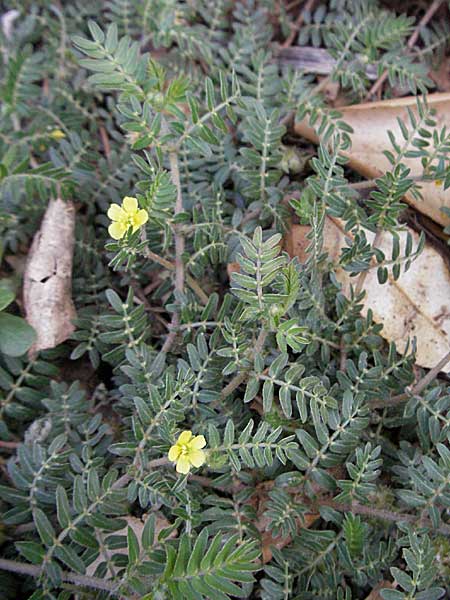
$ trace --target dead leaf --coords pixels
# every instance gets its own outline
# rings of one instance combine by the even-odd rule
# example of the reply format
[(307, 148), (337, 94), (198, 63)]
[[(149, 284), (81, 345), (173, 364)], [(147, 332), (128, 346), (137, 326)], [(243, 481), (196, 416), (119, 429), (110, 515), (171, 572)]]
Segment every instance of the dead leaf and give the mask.
[(27, 320), (36, 330), (37, 340), (30, 350), (30, 356), (41, 350), (54, 347), (66, 340), (74, 330), (73, 320), (77, 317), (71, 295), (72, 279), (72, 269), (74, 242), (75, 210), (72, 203), (58, 199), (50, 201), (39, 230), (36, 234), (30, 249), (24, 276), (24, 304)]
[(227, 264), (227, 273), (229, 278), (231, 278), (232, 273), (241, 271), (240, 270), (240, 266), (238, 262), (231, 262)]
[(444, 57), (437, 68), (433, 70), (429, 73), (430, 78), (435, 82), (438, 90), (441, 91), (446, 92), (450, 91), (450, 57)]
[[(342, 119), (352, 127), (355, 132), (351, 135), (352, 143), (352, 149), (342, 153), (348, 157), (350, 166), (367, 178), (375, 178), (380, 176), (390, 168), (390, 164), (383, 151), (392, 147), (387, 133), (388, 129), (393, 132), (397, 140), (403, 140), (397, 118), (401, 118), (407, 122), (407, 112), (408, 108), (417, 113), (415, 97), (407, 97), (342, 107), (338, 108), (342, 115)], [(450, 217), (446, 216), (440, 209), (444, 206), (450, 207), (450, 188), (444, 191), (442, 186), (436, 186), (434, 182), (420, 182), (423, 200), (416, 200), (409, 192), (405, 197), (406, 202), (438, 223), (445, 226), (450, 225)], [(450, 93), (437, 93), (428, 96), (428, 104), (437, 110), (436, 119), (438, 128), (448, 124), (450, 120)], [(304, 120), (295, 125), (295, 132), (313, 142), (318, 142), (318, 137), (314, 129)], [(411, 175), (421, 176), (422, 172), (421, 160), (408, 158), (403, 161), (411, 170)]]
[[(272, 558), (272, 547), (281, 549), (291, 543), (292, 539), (290, 535), (286, 536), (279, 535), (274, 537), (272, 533), (269, 529), (269, 524), (271, 520), (265, 513), (270, 491), (274, 486), (274, 481), (270, 481), (262, 482), (257, 485), (257, 493), (250, 502), (257, 511), (257, 518), (255, 525), (258, 530), (261, 534), (262, 558), (264, 564), (268, 563)], [(310, 528), (320, 517), (320, 514), (311, 512), (312, 513), (305, 513), (302, 518), (297, 520), (298, 529)]]
[[(378, 283), (376, 267), (370, 269), (364, 283), (365, 297), (362, 312), (365, 316), (370, 308), (373, 312), (374, 321), (383, 324), (382, 336), (389, 341), (395, 342), (399, 352), (404, 352), (407, 338), (417, 337), (417, 352), (416, 361), (418, 365), (428, 368), (434, 367), (448, 351), (450, 344), (450, 274), (442, 257), (430, 244), (426, 244), (424, 249), (405, 274), (403, 271), (397, 282), (390, 276), (384, 286)], [(324, 230), (324, 248), (328, 253), (331, 261), (337, 263), (342, 248), (346, 246), (343, 225), (339, 220), (327, 217)], [(285, 248), (291, 256), (298, 256), (303, 263), (306, 256), (305, 237), (309, 227), (293, 225), (285, 241)], [(350, 277), (348, 273), (341, 269), (337, 269), (336, 275), (343, 288), (344, 293), (349, 293), (350, 284), (356, 285), (356, 279)], [(392, 255), (392, 237), (388, 232), (381, 235), (379, 247), (388, 258)], [(400, 245), (403, 252), (407, 235), (406, 231), (400, 233)], [(410, 228), (410, 233), (417, 245), (418, 235)], [(373, 241), (373, 234), (367, 231), (367, 239)], [(450, 365), (446, 365), (445, 372), (450, 372)]]
[(382, 596), (380, 595), (380, 591), (384, 589), (394, 589), (396, 586), (392, 583), (388, 581), (384, 580), (380, 582), (379, 582), (366, 598), (365, 600), (382, 600)]

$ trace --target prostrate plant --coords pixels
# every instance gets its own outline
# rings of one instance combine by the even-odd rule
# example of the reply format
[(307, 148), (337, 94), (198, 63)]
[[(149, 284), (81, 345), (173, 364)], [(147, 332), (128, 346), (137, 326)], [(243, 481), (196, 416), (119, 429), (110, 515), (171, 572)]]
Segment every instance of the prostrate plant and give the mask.
[[(431, 377), (415, 383), (414, 342), (402, 355), (380, 338), (381, 326), (361, 314), (366, 274), (375, 267), (380, 283), (401, 277), (423, 248), (424, 238), (414, 247), (412, 235), (399, 247), (404, 192), (421, 193), (404, 162), (406, 157), (421, 161), (424, 178), (449, 186), (448, 130), (439, 127), (423, 95), (386, 152), (392, 166), (364, 203), (351, 182), (343, 152), (351, 145), (350, 128), (326, 105), (311, 77), (278, 66), (275, 42), (295, 28), (290, 11), (270, 0), (240, 2), (108, 1), (104, 11), (82, 2), (58, 8), (46, 1), (18, 4), (1, 36), (3, 86), (0, 131), (0, 223), (4, 255), (26, 251), (50, 196), (72, 197), (78, 205), (73, 293), (78, 315), (73, 339), (58, 349), (32, 358), (10, 356), (0, 344), (0, 450), (9, 459), (2, 461), (0, 583), (5, 598), (27, 597), (37, 600), (76, 598), (207, 599), (366, 598), (374, 587), (393, 578), (398, 587), (380, 592), (385, 599), (443, 598), (450, 577), (446, 559), (450, 489), (450, 393)], [(339, 82), (344, 93), (357, 99), (369, 91), (368, 66), (376, 63), (380, 76), (387, 68), (390, 84), (425, 90), (427, 66), (449, 43), (444, 25), (421, 28), (423, 46), (403, 50), (414, 19), (381, 9), (377, 2), (333, 0), (304, 15), (299, 42), (325, 46), (336, 60), (328, 81)], [(348, 234), (338, 265), (330, 265), (323, 241), (326, 214), (341, 219)], [(283, 249), (283, 237), (296, 217), (310, 226), (306, 261), (289, 258)], [(306, 119), (321, 138), (317, 152), (289, 135), (291, 118)], [(345, 297), (333, 272), (342, 267), (355, 278), (351, 292)], [(382, 231), (392, 234), (392, 256), (386, 256), (377, 246)]]

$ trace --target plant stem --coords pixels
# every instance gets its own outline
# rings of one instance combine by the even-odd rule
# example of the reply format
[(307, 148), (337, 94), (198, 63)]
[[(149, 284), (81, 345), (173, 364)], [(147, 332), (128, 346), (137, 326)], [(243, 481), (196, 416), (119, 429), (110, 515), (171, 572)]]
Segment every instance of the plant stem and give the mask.
[(300, 11), (299, 15), (296, 20), (291, 27), (291, 31), (289, 35), (281, 46), (281, 48), (286, 48), (291, 46), (296, 36), (304, 21), (304, 16), (305, 12), (310, 12), (314, 7), (316, 0), (308, 0), (304, 8)]
[[(175, 271), (176, 267), (173, 263), (166, 259), (153, 252), (145, 247), (144, 252), (145, 257), (171, 271)], [(199, 299), (203, 304), (207, 304), (208, 300), (208, 296), (206, 294), (195, 280), (189, 274), (185, 274), (186, 282)]]
[[(175, 225), (175, 291), (181, 294), (184, 292), (185, 272), (184, 274), (183, 254), (185, 245), (183, 236), (180, 230)], [(176, 186), (177, 195), (174, 213), (175, 217), (183, 211), (183, 204), (182, 191), (177, 153), (174, 149), (169, 152), (169, 159), (172, 183)], [(166, 353), (169, 351), (175, 341), (177, 334), (177, 330), (180, 324), (180, 316), (178, 311), (174, 311), (169, 328), (169, 333), (162, 347), (161, 352)]]
[[(419, 519), (414, 515), (383, 509), (378, 509), (368, 505), (359, 504), (355, 502), (343, 504), (327, 499), (320, 499), (317, 504), (320, 506), (329, 506), (341, 512), (350, 512), (367, 516), (373, 518), (387, 521), (397, 523), (404, 521), (410, 523), (419, 524)], [(443, 523), (442, 522), (437, 530), (441, 533), (448, 536), (450, 535), (450, 526)], [(425, 521), (420, 524), (433, 530), (434, 528), (429, 520)]]
[[(370, 269), (369, 268), (360, 273), (357, 280), (355, 290), (355, 296), (359, 295), (362, 290), (366, 279)], [(380, 240), (382, 233), (381, 229), (378, 229), (373, 240), (372, 244), (371, 244), (373, 248), (376, 248)]]
[(386, 400), (375, 400), (369, 404), (373, 408), (382, 408), (395, 406), (410, 399), (410, 398), (420, 394), (438, 375), (441, 371), (450, 361), (450, 352), (448, 352), (432, 369), (409, 390), (402, 394), (398, 395)]
[[(62, 581), (73, 583), (78, 586), (91, 588), (111, 592), (113, 591), (113, 582), (104, 579), (68, 572), (62, 572)], [(28, 564), (6, 559), (0, 559), (0, 570), (2, 570), (38, 578), (41, 574), (41, 566)]]
[[(374, 179), (365, 180), (358, 182), (348, 184), (348, 187), (354, 190), (362, 190), (377, 187), (377, 178), (372, 178)], [(426, 179), (421, 175), (412, 176), (407, 178), (416, 181), (423, 181)]]
[[(248, 370), (243, 370), (234, 377), (223, 389), (221, 393), (221, 398), (224, 399), (231, 395), (231, 394), (240, 384), (244, 382), (248, 375)], [(264, 345), (267, 335), (267, 331), (263, 328), (261, 330), (254, 347), (253, 357), (259, 353), (262, 349)]]
[[(434, 0), (416, 27), (414, 31), (410, 37), (407, 43), (407, 47), (410, 51), (413, 48), (418, 39), (420, 32), (421, 28), (425, 27), (439, 8), (443, 1), (444, 0)], [(388, 72), (386, 69), (382, 74), (372, 86), (366, 96), (366, 100), (369, 100), (381, 87), (388, 77)]]

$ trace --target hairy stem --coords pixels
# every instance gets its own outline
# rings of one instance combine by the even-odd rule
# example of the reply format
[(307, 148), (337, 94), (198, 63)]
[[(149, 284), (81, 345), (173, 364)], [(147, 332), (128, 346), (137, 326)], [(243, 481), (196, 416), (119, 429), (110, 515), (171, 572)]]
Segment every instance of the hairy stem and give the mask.
[[(362, 291), (364, 284), (370, 269), (369, 268), (360, 273), (356, 282), (355, 293), (356, 297)], [(380, 240), (382, 233), (381, 229), (378, 229), (373, 240), (372, 245), (373, 248), (376, 248)]]
[(404, 393), (385, 400), (375, 400), (370, 404), (372, 408), (381, 408), (395, 406), (402, 403), (419, 394), (435, 379), (442, 370), (450, 361), (450, 352), (448, 352), (432, 369), (409, 390)]
[(281, 47), (284, 48), (291, 46), (302, 25), (304, 21), (304, 14), (311, 11), (316, 3), (316, 0), (308, 0), (305, 5), (305, 6), (300, 12), (295, 22), (292, 24), (290, 33)]
[[(414, 46), (417, 41), (420, 34), (420, 30), (429, 22), (435, 13), (439, 8), (444, 0), (434, 0), (416, 27), (414, 31), (408, 41), (407, 47), (410, 51)], [(388, 77), (388, 72), (386, 69), (378, 79), (377, 79), (368, 92), (366, 96), (366, 100), (369, 100), (373, 95), (377, 93)]]
[[(223, 389), (221, 393), (221, 398), (224, 399), (231, 395), (231, 394), (239, 385), (245, 381), (248, 375), (248, 371), (242, 371), (236, 375)], [(253, 357), (259, 353), (262, 349), (264, 345), (267, 336), (267, 332), (265, 329), (261, 329), (260, 333), (255, 344), (254, 352), (252, 353)]]
[[(113, 582), (100, 578), (78, 574), (70, 572), (62, 572), (62, 581), (73, 583), (78, 586), (91, 588), (111, 592), (113, 591)], [(3, 570), (23, 575), (26, 575), (37, 578), (41, 575), (41, 566), (28, 564), (6, 559), (0, 559), (0, 570)]]

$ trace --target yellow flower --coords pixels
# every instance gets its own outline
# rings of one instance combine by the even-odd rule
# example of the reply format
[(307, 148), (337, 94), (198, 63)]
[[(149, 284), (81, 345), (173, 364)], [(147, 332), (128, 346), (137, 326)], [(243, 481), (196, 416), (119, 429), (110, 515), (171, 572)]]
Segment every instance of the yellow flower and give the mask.
[(49, 136), (53, 139), (57, 141), (65, 138), (66, 136), (66, 134), (60, 129), (55, 129), (50, 132)]
[(183, 431), (179, 436), (176, 444), (171, 447), (168, 454), (168, 457), (170, 461), (176, 462), (176, 470), (178, 473), (187, 474), (192, 466), (199, 467), (204, 463), (206, 459), (205, 452), (201, 450), (206, 444), (206, 441), (203, 435), (197, 436), (193, 436), (191, 431)]
[(148, 221), (148, 212), (144, 209), (139, 209), (137, 199), (133, 197), (124, 197), (121, 207), (117, 204), (112, 204), (108, 210), (108, 217), (114, 222), (109, 226), (108, 231), (111, 237), (117, 240), (122, 238), (125, 235), (129, 228), (132, 228), (133, 233)]

